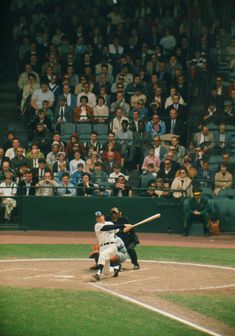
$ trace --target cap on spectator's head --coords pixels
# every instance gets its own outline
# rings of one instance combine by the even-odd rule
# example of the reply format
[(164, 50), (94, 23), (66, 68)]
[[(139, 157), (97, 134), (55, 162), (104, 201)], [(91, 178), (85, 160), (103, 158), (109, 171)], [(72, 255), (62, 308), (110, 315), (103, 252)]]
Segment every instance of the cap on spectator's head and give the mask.
[(195, 196), (197, 196), (201, 195), (202, 191), (201, 189), (195, 189), (193, 192), (194, 197)]
[(225, 100), (224, 105), (224, 106), (228, 106), (232, 105), (232, 101), (230, 100)]
[(100, 211), (96, 211), (95, 214), (96, 218), (97, 217), (103, 216), (103, 213)]
[(38, 163), (42, 163), (46, 164), (46, 160), (43, 158), (39, 158), (38, 161)]
[(51, 146), (53, 147), (54, 146), (60, 146), (59, 142), (55, 141), (54, 141)]
[(113, 207), (110, 211), (112, 213), (114, 213), (119, 214), (120, 212), (118, 208), (117, 207)]

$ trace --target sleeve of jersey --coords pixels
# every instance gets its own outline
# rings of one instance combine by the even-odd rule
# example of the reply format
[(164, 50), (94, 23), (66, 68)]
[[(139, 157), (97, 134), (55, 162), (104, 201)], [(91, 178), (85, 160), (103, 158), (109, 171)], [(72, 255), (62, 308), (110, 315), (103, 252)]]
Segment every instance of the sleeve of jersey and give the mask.
[(124, 224), (106, 224), (99, 230), (102, 231), (111, 231), (119, 229), (124, 227)]

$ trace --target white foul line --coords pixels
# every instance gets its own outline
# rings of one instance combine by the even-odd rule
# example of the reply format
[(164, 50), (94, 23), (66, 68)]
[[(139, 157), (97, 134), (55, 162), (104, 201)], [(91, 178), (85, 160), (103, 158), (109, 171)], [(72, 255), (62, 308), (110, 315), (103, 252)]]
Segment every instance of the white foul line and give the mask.
[[(144, 292), (168, 292), (189, 291), (197, 291), (202, 290), (219, 289), (231, 288), (235, 287), (235, 284), (229, 284), (227, 285), (216, 286), (200, 287), (191, 288), (175, 289), (157, 289), (153, 290), (149, 289), (150, 290), (144, 290)], [(150, 279), (145, 279), (148, 280)]]
[(120, 294), (96, 284), (92, 283), (88, 283), (92, 286), (99, 289), (107, 292), (110, 294), (118, 297), (125, 300), (138, 305), (147, 309), (151, 310), (171, 319), (172, 319), (196, 329), (213, 336), (224, 336), (222, 335), (217, 333), (207, 328), (206, 328), (194, 323), (181, 318), (175, 315), (154, 307), (148, 304), (146, 304), (142, 302), (132, 298), (126, 295)]
[(10, 268), (8, 269), (4, 269), (0, 271), (3, 272), (7, 272), (21, 270), (30, 270), (37, 271), (41, 269), (35, 268)]

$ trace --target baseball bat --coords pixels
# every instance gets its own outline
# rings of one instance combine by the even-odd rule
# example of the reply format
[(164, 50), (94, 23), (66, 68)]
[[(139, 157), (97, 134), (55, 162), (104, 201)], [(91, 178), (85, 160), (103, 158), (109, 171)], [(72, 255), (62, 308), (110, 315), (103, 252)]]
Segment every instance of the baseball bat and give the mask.
[(153, 220), (161, 217), (162, 216), (158, 213), (145, 219), (133, 225), (133, 227), (135, 227), (145, 223), (149, 222)]

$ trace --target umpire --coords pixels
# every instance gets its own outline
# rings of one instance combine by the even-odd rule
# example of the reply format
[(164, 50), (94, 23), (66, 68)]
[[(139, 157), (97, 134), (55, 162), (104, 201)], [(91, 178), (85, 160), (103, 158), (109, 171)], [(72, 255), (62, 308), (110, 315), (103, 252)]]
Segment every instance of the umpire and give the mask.
[[(123, 232), (121, 228), (118, 233), (116, 235), (120, 237), (123, 241), (125, 245), (130, 258), (133, 265), (133, 269), (136, 270), (140, 269), (140, 264), (139, 266), (137, 254), (135, 250), (135, 246), (140, 243), (138, 237), (134, 231), (133, 229), (127, 232)], [(114, 206), (110, 211), (108, 218), (115, 224), (124, 224), (128, 223), (128, 218), (122, 215), (122, 214), (118, 208)]]

